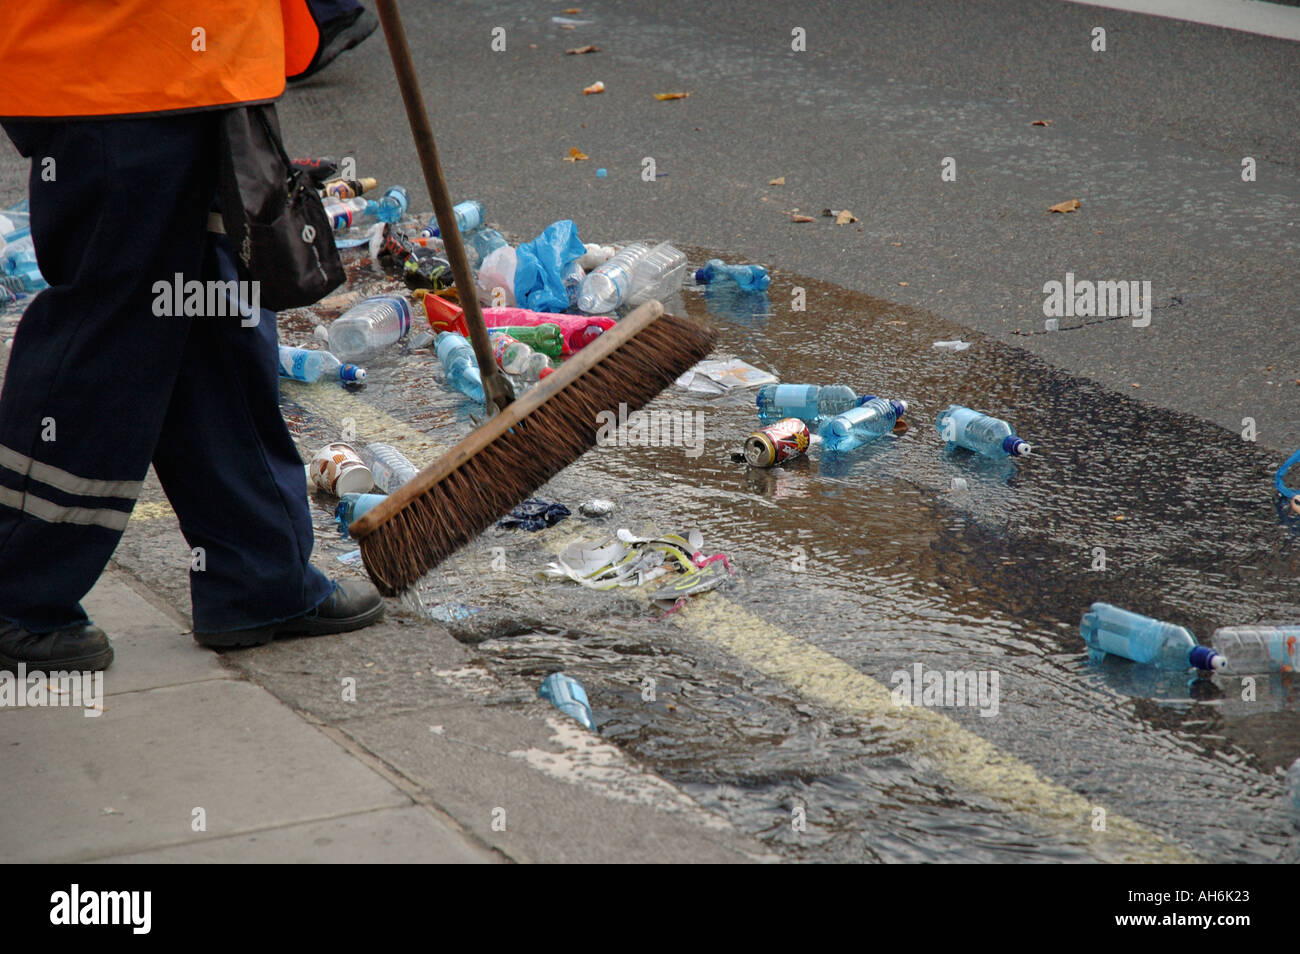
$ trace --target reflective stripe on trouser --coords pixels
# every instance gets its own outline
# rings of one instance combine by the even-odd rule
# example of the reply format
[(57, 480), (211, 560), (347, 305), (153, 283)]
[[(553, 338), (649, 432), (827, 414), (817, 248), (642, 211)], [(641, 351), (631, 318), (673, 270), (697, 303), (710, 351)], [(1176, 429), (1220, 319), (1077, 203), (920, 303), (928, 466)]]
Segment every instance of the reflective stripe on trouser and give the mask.
[(205, 570), (190, 573), (195, 628), (204, 631), (246, 628), (297, 615), (326, 598), (332, 586), (310, 563), (312, 532), (300, 459), (279, 411), (275, 320), (267, 311), (255, 327), (242, 327), (239, 317), (192, 317), (160, 315), (154, 282), (193, 278), (229, 280), (237, 277), (225, 238), (207, 235), (206, 223), (216, 184), (217, 114), (61, 123), (6, 123), (5, 128), (24, 155), (35, 158), (30, 183), (33, 236), (41, 269), (51, 286), (33, 300), (17, 327), (0, 398), (0, 617), (39, 632), (86, 620), (79, 604), (114, 551), (151, 459), (191, 547), (203, 547)]

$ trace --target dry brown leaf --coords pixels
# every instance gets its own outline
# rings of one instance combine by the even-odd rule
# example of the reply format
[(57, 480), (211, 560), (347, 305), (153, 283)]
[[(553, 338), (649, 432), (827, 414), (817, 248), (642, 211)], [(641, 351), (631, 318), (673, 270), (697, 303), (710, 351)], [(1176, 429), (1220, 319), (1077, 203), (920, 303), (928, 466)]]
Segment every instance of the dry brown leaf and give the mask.
[(1059, 203), (1049, 208), (1048, 213), (1069, 213), (1081, 207), (1080, 201), (1077, 198)]
[(901, 247), (903, 243), (899, 242), (894, 242), (890, 244), (895, 247)]
[(669, 93), (660, 93), (654, 94), (654, 99), (661, 101), (684, 99), (692, 95), (688, 92), (673, 92)]
[(909, 283), (905, 281), (901, 281), (897, 283), (900, 287), (908, 287)]
[(1036, 120), (1031, 123), (1031, 125), (1040, 126), (1050, 126), (1053, 124), (1053, 120)]
[(567, 30), (572, 31), (576, 29), (576, 26), (572, 24), (558, 24), (559, 28), (563, 30)]
[(565, 51), (565, 55), (578, 55), (599, 52), (601, 51), (599, 47), (592, 44), (577, 48), (572, 48)]
[(849, 210), (842, 210), (835, 216), (835, 225), (842, 225), (859, 222), (859, 221)]
[(587, 95), (603, 93), (605, 90), (605, 86), (602, 81), (597, 81), (589, 86), (588, 86), (583, 89), (583, 94)]
[(800, 214), (792, 214), (791, 217), (792, 221), (798, 223), (806, 223), (815, 221), (813, 217)]
[(769, 181), (769, 186), (782, 186), (786, 184), (785, 177), (781, 175), (781, 177), (776, 178)]
[(580, 8), (569, 8), (562, 11), (565, 15), (576, 15), (580, 13)]
[(579, 161), (588, 160), (590, 157), (575, 147), (571, 147), (569, 157), (564, 157), (564, 161), (574, 162)]

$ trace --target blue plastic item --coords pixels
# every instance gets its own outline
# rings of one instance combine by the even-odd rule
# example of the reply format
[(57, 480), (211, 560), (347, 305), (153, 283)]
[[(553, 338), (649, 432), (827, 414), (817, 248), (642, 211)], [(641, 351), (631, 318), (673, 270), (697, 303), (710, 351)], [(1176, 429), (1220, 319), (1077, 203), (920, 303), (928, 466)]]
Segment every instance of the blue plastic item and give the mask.
[(861, 404), (866, 400), (847, 385), (834, 385), (826, 386), (791, 384), (764, 385), (757, 393), (756, 401), (760, 423), (769, 424), (790, 417), (796, 417), (814, 427)]
[(521, 245), (516, 250), (516, 266), (514, 282), (514, 294), (519, 307), (538, 312), (553, 313), (563, 312), (569, 307), (570, 299), (564, 280), (565, 270), (570, 263), (586, 254), (586, 247), (579, 238), (577, 225), (572, 220), (561, 220), (553, 223), (532, 241)]
[(335, 509), (334, 516), (341, 533), (344, 537), (348, 536), (348, 527), (377, 504), (386, 499), (386, 495), (369, 493), (346, 493), (340, 498), (340, 502)]
[(861, 404), (827, 421), (819, 431), (824, 449), (830, 452), (847, 452), (891, 432), (899, 418), (903, 417), (907, 409), (905, 402), (880, 398), (873, 395), (863, 398)]
[(1200, 646), (1187, 629), (1124, 610), (1107, 603), (1096, 602), (1081, 616), (1080, 631), (1094, 661), (1109, 653), (1140, 663), (1149, 663), (1166, 670), (1184, 670), (1188, 668), (1215, 671), (1225, 668), (1228, 660), (1211, 648)]
[(1294, 466), (1300, 463), (1300, 450), (1298, 450), (1283, 463), (1276, 473), (1274, 478), (1275, 486), (1281, 495), (1289, 499), (1296, 497), (1300, 491), (1288, 488), (1284, 482), (1284, 479), (1288, 471)]
[(440, 332), (435, 340), (435, 352), (442, 364), (446, 373), (447, 382), (463, 394), (480, 403), (485, 403), (485, 396), (479, 370), (472, 345), (462, 336), (454, 332)]
[(543, 681), (538, 691), (540, 697), (552, 703), (555, 707), (580, 723), (589, 730), (595, 731), (594, 717), (584, 688), (579, 681), (562, 673), (553, 673)]
[(956, 404), (940, 412), (936, 420), (936, 425), (943, 439), (950, 444), (955, 444), (990, 458), (1009, 456), (1025, 456), (1030, 454), (1032, 445), (1017, 436), (1007, 422)]
[(767, 289), (772, 281), (763, 266), (753, 265), (734, 265), (728, 264), (719, 259), (712, 259), (707, 262), (705, 266), (695, 272), (696, 283), (708, 284), (721, 280), (728, 280), (735, 283), (742, 289), (748, 291), (762, 291)]

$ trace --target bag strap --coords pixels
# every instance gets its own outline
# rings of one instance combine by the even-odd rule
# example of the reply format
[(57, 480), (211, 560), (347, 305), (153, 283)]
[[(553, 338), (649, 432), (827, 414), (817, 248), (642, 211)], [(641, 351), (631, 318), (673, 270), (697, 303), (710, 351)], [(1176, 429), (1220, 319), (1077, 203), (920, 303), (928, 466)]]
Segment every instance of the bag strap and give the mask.
[(233, 143), (230, 134), (230, 124), (240, 120), (238, 114), (246, 107), (237, 107), (233, 109), (223, 111), (219, 147), (219, 200), (226, 233), (231, 243), (236, 257), (245, 269), (249, 269), (251, 250), (247, 227), (247, 219), (234, 166)]

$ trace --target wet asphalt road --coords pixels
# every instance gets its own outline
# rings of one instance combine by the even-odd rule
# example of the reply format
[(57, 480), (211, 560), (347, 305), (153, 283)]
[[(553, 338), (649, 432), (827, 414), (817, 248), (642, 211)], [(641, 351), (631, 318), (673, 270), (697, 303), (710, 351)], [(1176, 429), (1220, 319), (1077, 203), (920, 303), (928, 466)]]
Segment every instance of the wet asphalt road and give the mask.
[[(455, 630), (499, 687), (484, 703), (524, 697), (542, 674), (563, 667), (587, 683), (603, 735), (783, 857), (813, 860), (1096, 860), (1085, 815), (1062, 824), (1045, 808), (1006, 811), (1006, 779), (978, 774), (946, 749), (973, 734), (1050, 781), (1207, 860), (1293, 861), (1297, 840), (1280, 812), (1278, 768), (1299, 754), (1298, 688), (1288, 675), (1265, 680), (1254, 703), (1242, 702), (1240, 678), (1155, 675), (1123, 665), (1088, 666), (1077, 635), (1078, 612), (1100, 598), (1183, 623), (1204, 638), (1214, 626), (1299, 615), (1300, 526), (1271, 506), (1270, 467), (1300, 441), (1294, 413), (1300, 352), (1292, 341), (1296, 198), (1294, 109), (1295, 45), (1177, 23), (1052, 3), (984, 4), (951, 15), (881, 4), (816, 6), (793, 21), (784, 9), (722, 4), (661, 11), (614, 3), (582, 7), (591, 24), (560, 31), (535, 4), (405, 5), (453, 190), (480, 197), (511, 238), (527, 238), (556, 217), (574, 217), (588, 242), (663, 237), (690, 247), (693, 266), (713, 254), (772, 265), (775, 281), (768, 302), (712, 303), (688, 289), (682, 306), (721, 328), (721, 349), (793, 380), (844, 381), (910, 401), (910, 430), (839, 462), (819, 455), (770, 473), (747, 472), (728, 457), (754, 420), (745, 396), (706, 401), (673, 391), (660, 406), (704, 411), (709, 440), (699, 459), (670, 448), (597, 450), (543, 491), (570, 504), (598, 493), (620, 501), (615, 520), (562, 524), (565, 533), (594, 538), (618, 526), (699, 529), (740, 571), (723, 595), (752, 638), (715, 639), (730, 627), (661, 620), (634, 596), (589, 593), (532, 578), (559, 544), (491, 532), (428, 580), (426, 598), (481, 610)], [(357, 156), (359, 172), (411, 185), (415, 210), (428, 208), (377, 37), (286, 98), (281, 117), (293, 151)], [(1003, 696), (997, 718), (953, 708), (935, 741), (841, 703), (868, 686), (841, 672), (842, 694), (812, 692), (829, 656), (879, 685), (911, 667), (999, 671)], [(425, 356), (393, 354), (372, 363), (371, 385), (355, 398), (444, 445), (464, 434), (474, 408), (443, 391)], [(1069, 271), (1081, 277), (1152, 280), (1158, 309), (1149, 329), (1117, 320), (1043, 332), (1042, 284)], [(1035, 458), (1005, 469), (944, 453), (931, 422), (950, 400), (1007, 416), (1035, 445)], [(183, 547), (166, 521), (135, 521), (117, 558), (184, 608)], [(326, 721), (330, 708), (295, 695), (291, 674), (314, 672), (309, 646), (245, 654), (241, 665)], [(340, 419), (287, 387), (284, 411), (305, 451), (336, 435)], [(783, 632), (799, 641), (789, 671), (775, 678), (760, 649)], [(319, 562), (336, 572), (344, 551), (318, 498)], [(398, 646), (446, 635), (406, 617)], [(355, 636), (356, 652), (382, 657), (389, 631)], [(304, 343), (317, 316), (286, 316), (285, 337)], [(976, 345), (957, 355), (932, 350), (931, 341), (963, 335)], [(1106, 24), (1112, 48), (1092, 55), (1088, 30)], [(821, 208), (852, 209), (861, 222), (837, 228)], [(1240, 156), (1258, 158), (1259, 182), (1240, 182)], [(808, 52), (789, 52), (790, 26), (807, 28)], [(1082, 210), (1048, 216), (1046, 206), (1078, 196)], [(957, 159), (957, 182), (939, 181), (942, 157)], [(691, 90), (685, 101), (656, 103), (651, 92)], [(507, 51), (488, 49), (495, 25), (507, 28)], [(603, 53), (564, 57), (563, 48), (593, 42)], [(793, 833), (789, 816), (802, 806), (811, 832)], [(1238, 437), (1245, 416), (1257, 421), (1258, 443)], [(806, 289), (808, 311), (790, 311), (792, 288)], [(650, 675), (661, 697), (648, 706), (639, 688)], [(591, 163), (563, 163), (570, 145), (591, 154)], [(578, 91), (597, 78), (610, 90), (594, 98)], [(819, 218), (796, 225), (782, 211), (796, 208)], [(641, 181), (644, 156), (665, 176)], [(506, 552), (504, 572), (489, 571), (497, 546)], [(396, 706), (421, 704), (396, 685)], [(1091, 569), (1099, 545), (1110, 568)], [(1, 183), (20, 181), (8, 162)]]

